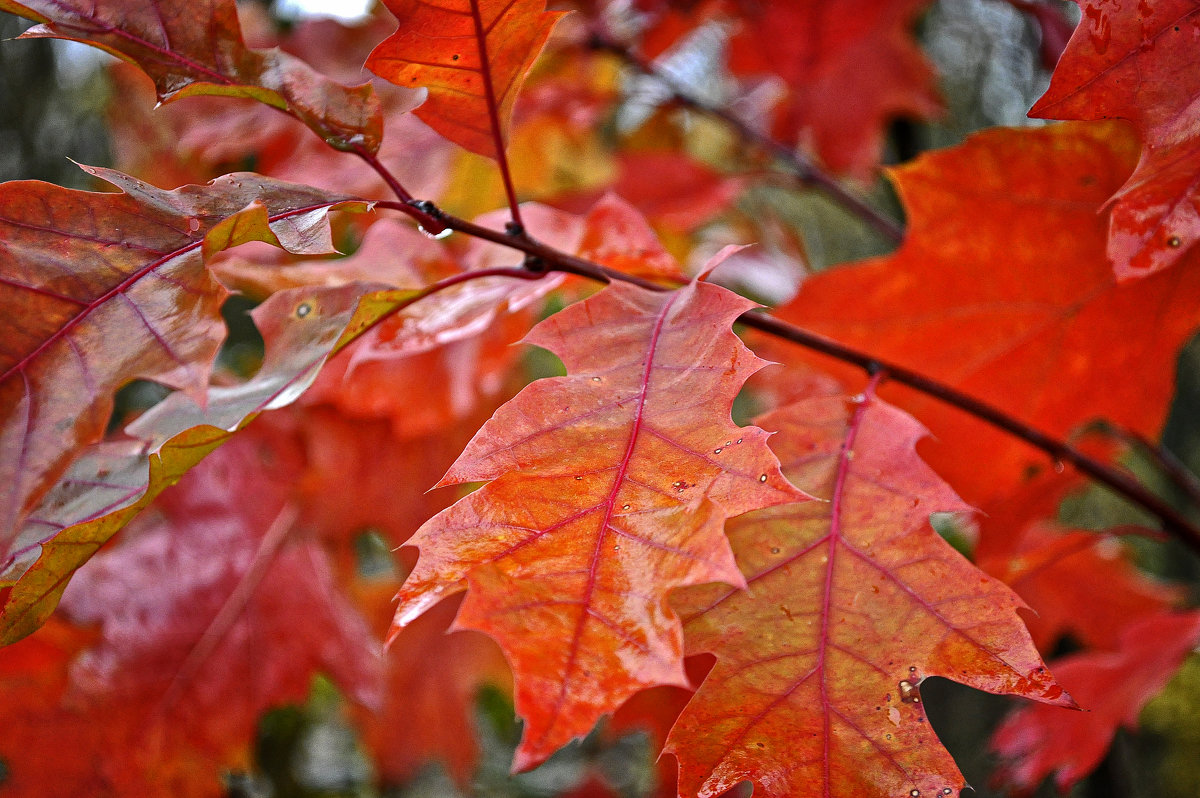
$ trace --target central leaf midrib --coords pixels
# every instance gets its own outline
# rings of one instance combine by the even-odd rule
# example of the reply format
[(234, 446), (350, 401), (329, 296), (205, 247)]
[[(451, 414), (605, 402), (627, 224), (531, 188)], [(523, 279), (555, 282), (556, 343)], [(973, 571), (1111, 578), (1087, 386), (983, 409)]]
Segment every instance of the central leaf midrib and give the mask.
[(618, 496), (635, 449), (640, 434), (654, 361), (660, 337), (667, 317), (679, 294), (675, 293), (666, 302), (656, 318), (647, 348), (647, 354), (642, 376), (642, 383), (632, 421), (630, 435), (606, 502), (607, 507), (596, 537), (596, 543), (590, 557), (587, 582), (580, 604), (581, 608), (570, 643), (560, 692), (550, 713), (551, 722), (547, 726), (539, 742), (543, 742), (555, 726), (565, 700), (569, 682), (568, 676), (574, 671), (583, 630), (589, 615), (587, 611), (595, 591), (601, 556)]

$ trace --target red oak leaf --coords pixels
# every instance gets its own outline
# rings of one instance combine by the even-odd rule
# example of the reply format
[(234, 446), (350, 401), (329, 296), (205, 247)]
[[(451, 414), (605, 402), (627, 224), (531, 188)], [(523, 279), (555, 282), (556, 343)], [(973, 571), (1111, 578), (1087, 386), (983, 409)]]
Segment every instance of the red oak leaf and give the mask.
[(581, 257), (622, 272), (651, 279), (663, 279), (684, 282), (686, 278), (675, 259), (667, 252), (641, 212), (616, 194), (609, 193), (600, 199), (588, 212), (584, 222), (583, 236), (576, 254)]
[[(1177, 268), (1133, 282), (1118, 283), (1103, 257), (1104, 227), (1097, 210), (1130, 170), (1137, 145), (1118, 126), (1075, 123), (1034, 130), (995, 130), (976, 135), (959, 147), (926, 155), (893, 173), (909, 219), (907, 238), (894, 255), (820, 273), (805, 281), (797, 298), (779, 311), (789, 321), (948, 383), (1045, 432), (1061, 436), (1094, 418), (1106, 418), (1149, 438), (1158, 435), (1174, 386), (1174, 364), (1181, 346), (1195, 332), (1200, 305), (1200, 268)], [(1029, 467), (1046, 465), (1043, 459), (1013, 438), (964, 413), (895, 387), (895, 394), (945, 445), (928, 444), (924, 456), (968, 500), (980, 506), (1013, 490)], [(795, 358), (795, 350), (773, 350), (775, 359)], [(962, 457), (962, 445), (987, 456)]]
[(1102, 759), (1119, 727), (1136, 730), (1138, 716), (1144, 706), (1163, 689), (1190, 651), (1200, 644), (1200, 612), (1152, 615), (1126, 627), (1116, 650), (1087, 652), (1066, 657), (1054, 662), (1055, 673), (1087, 712), (1073, 713), (1042, 706), (1023, 707), (1006, 720), (992, 739), (991, 748), (1007, 761), (997, 770), (996, 780), (1026, 791), (1034, 789), (1045, 777), (1053, 774), (1056, 786), (1063, 792), (1094, 769)]
[(718, 661), (671, 731), (666, 748), (680, 762), (680, 795), (713, 796), (749, 778), (769, 796), (813, 795), (850, 798), (952, 795), (965, 785), (960, 774), (927, 722), (920, 702), (919, 683), (928, 676), (942, 676), (990, 692), (1017, 694), (1068, 707), (1072, 703), (1046, 671), (1015, 611), (1022, 603), (1008, 588), (974, 568), (935, 533), (927, 521), (931, 512), (970, 510), (916, 455), (915, 445), (926, 433), (917, 421), (875, 397), (872, 386), (858, 397), (814, 396), (774, 412), (759, 421), (779, 431), (773, 442), (789, 479), (824, 501), (769, 508), (729, 523), (730, 540), (748, 584), (744, 592), (716, 585), (682, 594), (678, 602), (690, 653), (711, 652)]
[(414, 113), (446, 138), (477, 154), (497, 158), (496, 137), (507, 143), (513, 104), (528, 71), (563, 12), (545, 12), (545, 0), (452, 0), (435, 4), (426, 0), (384, 0), (401, 27), (378, 46), (367, 59), (366, 67), (393, 83), (407, 88), (428, 87), (429, 99)]
[(514, 767), (521, 769), (537, 764), (638, 690), (659, 684), (685, 685), (679, 623), (665, 596), (674, 587), (713, 581), (742, 583), (721, 530), (725, 518), (757, 507), (804, 498), (783, 479), (761, 429), (736, 427), (728, 418), (732, 400), (746, 378), (764, 364), (735, 339), (728, 325), (753, 304), (715, 285), (695, 283), (677, 292), (653, 292), (620, 283), (540, 323), (525, 340), (560, 355), (570, 376), (534, 381), (480, 430), (440, 485), (492, 480), (423, 526), (410, 542), (420, 548), (420, 559), (400, 592), (396, 631), (446, 595), (469, 588), (455, 627), (481, 630), (497, 640), (512, 664), (516, 680), (516, 707), (527, 722)]
[(1153, 581), (1137, 570), (1118, 538), (1094, 532), (1064, 530), (1049, 524), (1035, 524), (1018, 531), (1008, 530), (1012, 549), (1005, 555), (977, 559), (979, 567), (1012, 587), (1035, 613), (1026, 618), (1032, 637), (1041, 650), (1048, 651), (1062, 635), (1068, 634), (1088, 647), (1109, 648), (1116, 646), (1118, 637), (1132, 624), (1152, 614), (1162, 612), (1183, 599), (1183, 590)]
[(1046, 118), (1090, 120), (1120, 118), (1134, 123), (1144, 145), (1136, 170), (1114, 196), (1107, 252), (1120, 280), (1146, 276), (1176, 263), (1200, 241), (1200, 60), (1195, 56), (1200, 35), (1200, 3), (1195, 0), (1162, 0), (1152, 3), (1112, 3), (1105, 0), (1077, 0), (1083, 16), (1057, 66), (1046, 94), (1033, 107), (1029, 115)]

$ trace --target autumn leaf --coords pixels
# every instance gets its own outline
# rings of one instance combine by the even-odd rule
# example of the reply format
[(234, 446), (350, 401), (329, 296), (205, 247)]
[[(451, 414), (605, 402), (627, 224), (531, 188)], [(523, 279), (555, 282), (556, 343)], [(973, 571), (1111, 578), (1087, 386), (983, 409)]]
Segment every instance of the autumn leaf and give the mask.
[(917, 17), (929, 4), (928, 0), (815, 0), (811, 2), (759, 3), (739, 0), (741, 32), (730, 41), (730, 69), (737, 75), (778, 74), (786, 84), (786, 96), (775, 113), (774, 134), (780, 138), (810, 148), (830, 169), (864, 178), (879, 164), (886, 124), (898, 116), (932, 117), (942, 109), (935, 88), (935, 73), (916, 43), (912, 30)]
[(41, 22), (22, 36), (59, 38), (91, 44), (142, 68), (154, 81), (161, 103), (188, 96), (209, 95), (252, 98), (296, 116), (336, 149), (374, 153), (381, 146), (382, 114), (371, 83), (349, 88), (330, 80), (298, 59), (276, 49), (261, 51), (245, 47), (234, 0), (151, 0), (134, 8), (117, 0), (90, 2), (77, 0), (0, 0), (0, 9)]
[(1136, 730), (1138, 716), (1144, 706), (1161, 691), (1191, 651), (1200, 643), (1200, 611), (1175, 614), (1159, 613), (1127, 625), (1116, 650), (1083, 652), (1054, 661), (1054, 670), (1063, 685), (1070, 689), (1086, 713), (1063, 712), (1053, 707), (1023, 707), (1004, 722), (992, 738), (991, 748), (1005, 760), (995, 778), (1020, 790), (1032, 790), (1051, 773), (1059, 790), (1064, 792), (1098, 766), (1119, 727)]
[(414, 112), (437, 132), (468, 150), (492, 158), (498, 158), (494, 134), (507, 143), (514, 101), (531, 66), (563, 12), (546, 12), (544, 0), (452, 0), (435, 4), (426, 0), (385, 0), (385, 4), (400, 22), (400, 27), (368, 56), (366, 67), (382, 77), (405, 88), (426, 87), (430, 91), (427, 101)]
[[(254, 378), (237, 385), (210, 388), (200, 406), (184, 393), (173, 393), (126, 428), (126, 438), (102, 442), (87, 449), (25, 521), (7, 561), (0, 568), (0, 598), (0, 645), (7, 645), (34, 631), (51, 614), (74, 571), (167, 487), (264, 410), (289, 404), (310, 384), (335, 348), (348, 342), (347, 330), (361, 329), (389, 306), (379, 301), (356, 311), (366, 287), (354, 285), (330, 289), (301, 289), (279, 292), (253, 313), (266, 344), (265, 360)], [(413, 293), (394, 292), (383, 297), (411, 297)]]
[(748, 778), (770, 796), (943, 796), (957, 793), (965, 784), (948, 753), (941, 748), (924, 714), (918, 685), (928, 676), (942, 676), (987, 691), (1022, 695), (1062, 706), (1072, 704), (1045, 669), (1017, 615), (1020, 600), (1005, 586), (974, 568), (931, 529), (930, 513), (970, 511), (947, 485), (916, 456), (915, 445), (926, 433), (917, 421), (875, 397), (873, 384), (857, 397), (815, 395), (769, 414), (759, 422), (778, 433), (773, 442), (789, 480), (823, 501), (776, 506), (730, 522), (728, 536), (748, 585), (743, 592), (716, 585), (682, 594), (676, 604), (684, 621), (689, 653), (714, 653), (718, 661), (673, 728), (666, 747), (680, 762), (680, 795), (714, 796)]
[[(913, 369), (966, 392), (1047, 433), (1062, 436), (1091, 419), (1104, 418), (1147, 437), (1156, 438), (1174, 388), (1174, 360), (1200, 321), (1200, 269), (1194, 261), (1135, 282), (1118, 283), (1104, 259), (1104, 222), (1096, 212), (1131, 170), (1137, 144), (1117, 126), (1075, 123), (1034, 130), (994, 130), (975, 135), (958, 147), (926, 155), (892, 173), (909, 220), (905, 242), (893, 255), (819, 273), (804, 282), (797, 298), (778, 312), (786, 320)], [(1048, 465), (1042, 457), (1007, 435), (964, 413), (895, 388), (896, 401), (919, 418), (944, 445), (929, 445), (924, 456), (965, 498), (978, 505), (1012, 491), (1028, 469)], [(775, 359), (796, 359), (796, 349), (771, 349)]]
[(520, 770), (537, 764), (640, 689), (658, 684), (684, 685), (681, 630), (665, 599), (671, 588), (712, 581), (742, 583), (721, 530), (725, 518), (757, 507), (804, 498), (783, 479), (759, 429), (737, 427), (728, 419), (732, 400), (743, 381), (763, 364), (730, 333), (729, 324), (753, 304), (717, 286), (696, 282), (677, 292), (655, 292), (619, 284), (542, 322), (524, 340), (561, 356), (570, 376), (536, 381), (505, 406), (481, 429), (439, 485), (487, 480), (491, 482), (426, 523), (409, 542), (420, 548), (420, 560), (400, 591), (394, 634), (447, 594), (469, 589), (454, 627), (483, 631), (497, 640), (515, 670), (517, 711), (527, 721), (514, 766)]
[(0, 299), (0, 316), (23, 321), (0, 344), (0, 480), (7, 487), (0, 504), (5, 556), (22, 518), (64, 470), (80, 448), (99, 439), (111, 413), (113, 392), (134, 378), (154, 380), (204, 401), (212, 361), (225, 333), (219, 307), (227, 294), (203, 266), (216, 251), (255, 239), (300, 253), (332, 252), (327, 215), (335, 207), (362, 209), (366, 204), (335, 194), (239, 172), (204, 185), (164, 191), (111, 170), (87, 167), (86, 171), (123, 189), (121, 193), (85, 193), (27, 180), (0, 185), (1, 277), (9, 288)]
[(1107, 253), (1120, 280), (1142, 277), (1178, 263), (1200, 240), (1200, 126), (1196, 123), (1200, 107), (1200, 63), (1195, 54), (1200, 33), (1200, 4), (1193, 0), (1166, 0), (1149, 4), (1115, 4), (1099, 0), (1077, 0), (1083, 15), (1053, 75), (1049, 89), (1030, 111), (1030, 116), (1061, 119), (1094, 120), (1119, 118), (1131, 121), (1141, 137), (1143, 148), (1136, 170), (1114, 194)]

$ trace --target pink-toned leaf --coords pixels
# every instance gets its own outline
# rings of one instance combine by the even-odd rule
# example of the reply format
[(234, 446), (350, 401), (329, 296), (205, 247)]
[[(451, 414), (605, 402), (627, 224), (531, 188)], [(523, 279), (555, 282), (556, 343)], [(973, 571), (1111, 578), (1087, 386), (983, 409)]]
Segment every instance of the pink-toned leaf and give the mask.
[[(526, 75), (563, 12), (545, 12), (545, 0), (442, 0), (436, 3), (425, 0), (384, 0), (399, 22), (399, 29), (377, 47), (368, 58), (366, 67), (393, 83), (407, 88), (426, 87), (430, 91), (427, 101), (414, 113), (445, 137), (471, 151), (492, 158), (498, 157), (494, 133), (507, 143), (513, 105)], [(493, 109), (500, 131), (493, 131)]]
[(277, 50), (251, 50), (243, 42), (235, 0), (148, 0), (133, 6), (113, 0), (0, 0), (0, 9), (41, 22), (22, 36), (63, 38), (96, 46), (139, 66), (154, 80), (160, 101), (198, 95), (249, 97), (295, 115), (336, 149), (376, 152), (382, 137), (382, 113), (371, 83), (349, 88), (329, 80), (298, 59)]
[(759, 422), (779, 432), (773, 440), (788, 478), (823, 501), (772, 507), (731, 522), (727, 532), (748, 586), (743, 592), (716, 585), (682, 594), (676, 604), (684, 621), (689, 653), (712, 652), (718, 661), (674, 726), (665, 749), (680, 760), (680, 796), (713, 796), (748, 778), (766, 795), (859, 798), (952, 795), (965, 786), (960, 773), (926, 721), (918, 686), (927, 676), (942, 676), (991, 692), (1018, 694), (1061, 705), (1072, 703), (1045, 670), (1016, 612), (1021, 602), (1008, 588), (974, 568), (935, 533), (928, 522), (930, 513), (969, 510), (946, 484), (917, 457), (914, 446), (927, 433), (913, 418), (876, 398), (872, 389), (856, 397), (817, 395), (771, 413)]
[[(380, 712), (363, 712), (363, 737), (374, 754), (376, 764), (386, 781), (399, 782), (412, 777), (418, 769), (432, 761), (441, 761), (459, 783), (468, 783), (479, 756), (479, 742), (476, 738), (476, 702), (480, 689), (489, 685), (511, 693), (511, 674), (502, 654), (493, 641), (476, 632), (447, 632), (459, 604), (454, 599), (438, 606), (402, 631), (387, 653), (388, 692)], [(392, 591), (379, 595), (379, 606), (385, 618), (392, 608)]]
[(782, 478), (761, 429), (735, 427), (728, 417), (732, 399), (745, 379), (763, 364), (732, 335), (728, 325), (752, 304), (717, 286), (697, 282), (677, 292), (659, 293), (619, 284), (544, 321), (525, 340), (560, 355), (570, 376), (536, 381), (500, 410), (478, 433), (440, 484), (492, 480), (424, 525), (410, 542), (421, 549), (419, 562), (401, 590), (395, 629), (405, 626), (447, 594), (469, 589), (455, 627), (481, 630), (497, 640), (515, 670), (517, 710), (527, 721), (515, 768), (534, 766), (640, 689), (658, 684), (684, 684), (681, 630), (665, 596), (674, 587), (713, 581), (742, 583), (721, 530), (724, 519), (757, 507), (804, 498)]
[(1054, 661), (1054, 670), (1063, 685), (1070, 690), (1086, 713), (1072, 713), (1045, 706), (1023, 707), (1005, 721), (991, 740), (991, 748), (1006, 760), (996, 774), (997, 780), (1023, 790), (1031, 790), (1052, 773), (1057, 787), (1063, 792), (1098, 766), (1119, 727), (1135, 730), (1141, 709), (1162, 690), (1190, 652), (1200, 644), (1200, 612), (1194, 612), (1150, 615), (1128, 626), (1114, 651), (1088, 651)]
[[(74, 572), (160, 493), (263, 410), (280, 407), (294, 400), (312, 381), (335, 347), (349, 341), (346, 330), (360, 329), (387, 309), (387, 303), (376, 301), (356, 311), (366, 287), (357, 285), (329, 289), (304, 289), (280, 292), (256, 309), (255, 316), (266, 343), (265, 361), (253, 378), (239, 385), (209, 388), (202, 407), (185, 394), (176, 392), (126, 427), (126, 439), (103, 442), (88, 448), (25, 521), (8, 558), (0, 567), (0, 588), (5, 588), (0, 616), (0, 645), (8, 645), (35, 630), (50, 615)], [(414, 294), (383, 294), (395, 302)]]

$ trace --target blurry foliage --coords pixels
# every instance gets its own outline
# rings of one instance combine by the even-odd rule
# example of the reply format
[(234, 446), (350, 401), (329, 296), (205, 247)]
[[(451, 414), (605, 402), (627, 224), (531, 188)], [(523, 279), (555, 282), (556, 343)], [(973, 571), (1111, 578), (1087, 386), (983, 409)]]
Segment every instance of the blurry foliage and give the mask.
[[(90, 188), (90, 179), (67, 159), (91, 165), (106, 165), (110, 162), (107, 133), (102, 113), (108, 97), (104, 72), (94, 68), (105, 56), (86, 46), (44, 39), (7, 42), (0, 49), (0, 180), (37, 179), (75, 188)], [(6, 14), (0, 17), (0, 40), (16, 38), (31, 23)]]
[[(639, 732), (612, 740), (600, 729), (527, 774), (508, 774), (520, 731), (510, 702), (497, 691), (485, 690), (477, 698), (476, 719), (482, 758), (470, 785), (457, 785), (438, 764), (429, 766), (408, 783), (376, 790), (372, 765), (344, 714), (343, 699), (327, 680), (317, 679), (307, 704), (279, 708), (262, 717), (256, 748), (256, 772), (229, 775), (229, 794), (238, 798), (474, 798), (550, 798), (598, 778), (623, 798), (640, 798), (655, 792), (654, 754), (649, 739)], [(972, 132), (985, 127), (1045, 124), (1024, 114), (1049, 83), (1049, 73), (1037, 60), (1038, 32), (1028, 16), (999, 0), (940, 0), (921, 20), (918, 36), (939, 71), (946, 114), (933, 124), (897, 120), (889, 136), (887, 160), (903, 163), (923, 151), (955, 145)], [(101, 166), (111, 162), (103, 112), (108, 99), (107, 81), (94, 50), (61, 42), (41, 39), (8, 43), (0, 49), (0, 180), (37, 178), (70, 187), (91, 188), (90, 181), (68, 159)], [(1121, 735), (1102, 768), (1070, 791), (1071, 798), (1111, 796), (1175, 798), (1200, 794), (1200, 654), (1195, 653), (1164, 691), (1142, 712), (1143, 736)], [(888, 251), (890, 244), (816, 191), (799, 191), (784, 177), (753, 188), (741, 200), (742, 211), (753, 214), (768, 209), (803, 237), (808, 268), (815, 269)], [(922, 686), (930, 719), (979, 798), (999, 796), (986, 782), (995, 765), (985, 743), (1013, 700), (977, 692), (940, 678)], [(1164, 433), (1164, 444), (1193, 471), (1200, 470), (1200, 341), (1198, 337), (1180, 355), (1178, 395)], [(1144, 514), (1097, 486), (1064, 506), (1064, 519), (1091, 528), (1144, 521)], [(252, 372), (261, 356), (261, 341), (245, 313), (253, 304), (237, 297), (225, 310), (233, 335), (222, 355), (224, 365), (243, 375)], [(1163, 577), (1200, 584), (1200, 565), (1176, 543), (1136, 545), (1141, 565)], [(901, 211), (889, 184), (883, 178), (864, 188), (872, 203), (895, 216)], [(1139, 458), (1127, 463), (1139, 477), (1174, 501), (1169, 484), (1147, 459)], [(559, 362), (539, 348), (526, 352), (526, 369), (535, 376), (563, 373)], [(0, 39), (14, 39), (29, 23), (9, 15), (1, 15)], [(145, 386), (132, 385), (120, 412), (133, 412), (155, 401), (138, 393)], [(942, 532), (958, 546), (968, 545), (957, 527), (949, 521)], [(1034, 798), (1058, 794), (1044, 783)], [(377, 555), (367, 540), (364, 556)], [(1068, 639), (1058, 653), (1072, 649)]]

